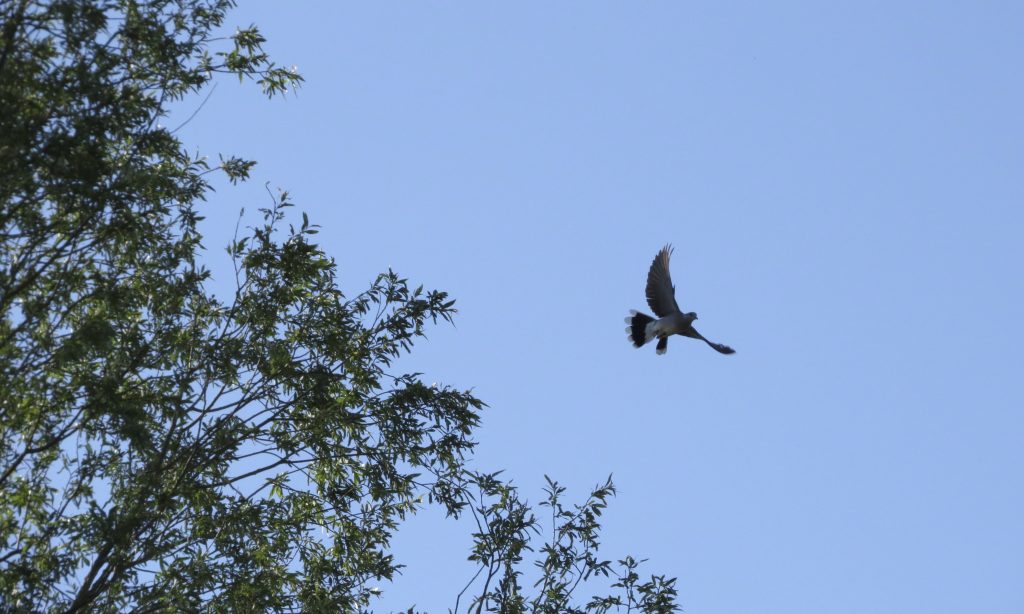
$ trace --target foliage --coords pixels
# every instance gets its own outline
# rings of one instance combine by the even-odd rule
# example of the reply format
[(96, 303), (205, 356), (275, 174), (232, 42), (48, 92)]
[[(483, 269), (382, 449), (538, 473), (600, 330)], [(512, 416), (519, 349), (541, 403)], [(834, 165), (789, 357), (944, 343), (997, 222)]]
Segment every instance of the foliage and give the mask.
[[(282, 229), (286, 194), (263, 212), (264, 223), (231, 244), (238, 279), (233, 297), (223, 303), (205, 289), (210, 273), (202, 267), (197, 207), (208, 191), (206, 162), (189, 156), (172, 132), (158, 125), (168, 101), (197, 90), (220, 70), (255, 78), (270, 95), (300, 80), (297, 74), (275, 68), (262, 52), (256, 29), (237, 31), (225, 52), (207, 53), (229, 2), (174, 2), (24, 2), (5, 8), (2, 59), (0, 269), (0, 389), (5, 391), (0, 403), (0, 590), (10, 604), (63, 610), (191, 608), (205, 602), (215, 609), (276, 608), (295, 603), (348, 609), (367, 602), (366, 578), (391, 577), (396, 567), (386, 549), (394, 527), (424, 495), (454, 508), (453, 489), (482, 403), (467, 393), (424, 385), (415, 375), (388, 376), (386, 369), (431, 320), (450, 320), (454, 304), (442, 293), (414, 289), (392, 272), (381, 275), (368, 291), (347, 299), (337, 287), (335, 264), (310, 239), (316, 228)], [(245, 178), (247, 165), (233, 158), (221, 167), (231, 178)]]
[[(455, 516), (470, 508), (481, 522), (472, 559), (486, 567), (488, 582), (475, 602), (477, 611), (508, 603), (536, 611), (562, 611), (581, 575), (609, 574), (611, 567), (595, 559), (597, 523), (611, 484), (576, 511), (563, 510), (553, 483), (548, 501), (558, 525), (545, 557), (540, 597), (522, 598), (516, 570), (536, 523), (511, 486), (465, 469), (483, 404), (469, 392), (423, 383), (417, 374), (391, 374), (392, 365), (433, 322), (452, 320), (455, 303), (442, 292), (418, 289), (390, 270), (354, 297), (342, 294), (334, 261), (313, 241), (316, 225), (288, 226), (289, 195), (274, 195), (260, 222), (236, 235), (228, 249), (235, 266), (233, 292), (221, 299), (210, 291), (211, 274), (202, 263), (199, 207), (210, 193), (209, 174), (218, 170), (233, 182), (247, 179), (253, 162), (229, 155), (214, 166), (188, 152), (173, 130), (161, 126), (169, 103), (197, 93), (221, 73), (256, 81), (269, 97), (301, 84), (301, 75), (271, 63), (255, 26), (218, 39), (231, 0), (17, 0), (0, 4), (0, 551), (0, 609), (44, 611), (294, 610), (355, 611), (367, 608), (376, 593), (368, 581), (393, 578), (400, 566), (389, 552), (390, 539), (404, 518), (424, 503), (436, 503)], [(629, 558), (619, 584), (625, 598), (593, 601), (590, 610), (626, 605), (655, 613), (675, 595), (671, 582), (638, 584)]]
[[(453, 612), (458, 612), (467, 593), (475, 596), (466, 599), (466, 612), (541, 613), (603, 613), (621, 610), (665, 614), (677, 611), (675, 581), (658, 575), (642, 582), (637, 570), (641, 562), (627, 556), (616, 564), (599, 558), (600, 519), (616, 489), (611, 479), (592, 490), (584, 503), (566, 507), (563, 502), (565, 488), (549, 478), (545, 489), (546, 499), (539, 504), (538, 513), (546, 511), (550, 515), (549, 534), (545, 535), (544, 526), (528, 503), (520, 499), (517, 489), (494, 474), (473, 473), (471, 481), (477, 490), (471, 509), (477, 528), (470, 560), (480, 565), (477, 573), (457, 597)], [(575, 601), (577, 590), (589, 580), (600, 577), (611, 579), (612, 594), (592, 597), (585, 605)], [(533, 544), (537, 539), (541, 541), (534, 564), (534, 597), (523, 592), (524, 558), (534, 550)]]

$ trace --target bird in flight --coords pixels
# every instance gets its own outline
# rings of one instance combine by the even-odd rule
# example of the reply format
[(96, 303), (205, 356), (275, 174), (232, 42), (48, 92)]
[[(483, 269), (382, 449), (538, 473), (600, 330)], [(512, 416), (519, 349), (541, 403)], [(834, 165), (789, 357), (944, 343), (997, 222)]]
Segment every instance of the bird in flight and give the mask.
[(657, 337), (656, 354), (664, 354), (667, 350), (667, 340), (670, 335), (676, 334), (701, 340), (717, 351), (723, 354), (732, 354), (736, 351), (728, 346), (710, 341), (701, 335), (691, 324), (699, 318), (695, 312), (682, 313), (675, 299), (675, 290), (670, 277), (669, 264), (672, 248), (669, 244), (659, 251), (651, 264), (647, 279), (646, 290), (647, 303), (657, 318), (632, 310), (625, 320), (628, 325), (626, 329), (629, 341), (638, 348)]

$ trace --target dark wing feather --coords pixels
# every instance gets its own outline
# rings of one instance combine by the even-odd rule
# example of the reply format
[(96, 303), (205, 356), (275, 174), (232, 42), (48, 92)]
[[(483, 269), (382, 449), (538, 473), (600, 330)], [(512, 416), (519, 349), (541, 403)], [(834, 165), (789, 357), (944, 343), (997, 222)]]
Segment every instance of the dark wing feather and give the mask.
[(691, 327), (692, 335), (687, 333), (686, 336), (690, 336), (702, 340), (715, 350), (723, 354), (731, 354), (735, 353), (735, 350), (728, 346), (723, 344), (713, 342), (707, 339), (693, 328)]
[(646, 287), (646, 296), (648, 304), (654, 313), (659, 317), (664, 317), (680, 311), (674, 295), (675, 289), (670, 278), (669, 263), (672, 248), (667, 244), (657, 255), (654, 259), (649, 270)]

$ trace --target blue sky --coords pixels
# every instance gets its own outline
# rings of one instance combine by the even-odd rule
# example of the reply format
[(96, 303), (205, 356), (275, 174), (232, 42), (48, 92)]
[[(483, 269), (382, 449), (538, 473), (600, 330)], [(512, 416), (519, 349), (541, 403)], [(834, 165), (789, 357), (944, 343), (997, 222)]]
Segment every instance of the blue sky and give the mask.
[[(208, 204), (207, 246), (216, 265), (240, 207), (266, 206), (263, 182), (289, 190), (339, 264), (344, 289), (357, 293), (388, 265), (415, 282), (451, 292), (461, 310), (455, 327), (436, 327), (403, 366), (476, 393), (488, 403), (476, 463), (482, 469), (504, 468), (532, 501), (540, 500), (544, 473), (559, 479), (577, 498), (612, 472), (621, 491), (607, 515), (603, 554), (649, 557), (648, 571), (677, 576), (686, 613), (1015, 613), (1024, 611), (1024, 404), (1022, 400), (1024, 173), (1024, 5), (1012, 2), (655, 2), (475, 2), (247, 3), (230, 16), (229, 25), (259, 24), (278, 63), (297, 66), (308, 81), (295, 97), (267, 102), (251, 87), (226, 80), (181, 135), (195, 150), (256, 158), (252, 183), (216, 193)], [(470, 575), (468, 526), (442, 522), (430, 511), (411, 522), (396, 540), (396, 553), (409, 567), (378, 607), (446, 611)], [(667, 241), (676, 246), (672, 270), (681, 306), (700, 313), (699, 331), (738, 350), (733, 357), (675, 336), (665, 356), (627, 346), (621, 321), (630, 308), (645, 309), (643, 287), (650, 260)]]

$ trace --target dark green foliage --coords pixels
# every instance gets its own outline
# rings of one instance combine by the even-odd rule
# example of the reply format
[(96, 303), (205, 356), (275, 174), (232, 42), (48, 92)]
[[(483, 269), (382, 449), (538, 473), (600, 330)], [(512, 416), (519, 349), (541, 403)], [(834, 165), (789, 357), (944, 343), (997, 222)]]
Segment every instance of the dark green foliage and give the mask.
[[(464, 392), (426, 386), (413, 375), (390, 376), (385, 369), (431, 321), (451, 319), (454, 304), (442, 293), (413, 291), (394, 273), (383, 274), (367, 292), (348, 299), (337, 288), (335, 264), (308, 240), (315, 228), (281, 229), (287, 195), (263, 212), (264, 222), (230, 247), (237, 267), (237, 288), (226, 303), (206, 291), (196, 206), (208, 192), (206, 163), (189, 156), (171, 132), (158, 126), (167, 102), (197, 90), (218, 71), (253, 77), (272, 95), (300, 78), (268, 63), (255, 28), (239, 31), (223, 53), (207, 50), (230, 2), (25, 2), (5, 5), (0, 100), (0, 314), (0, 591), (8, 605), (67, 610), (189, 608), (204, 603), (216, 609), (279, 608), (301, 604), (351, 609), (367, 602), (366, 578), (391, 578), (396, 567), (386, 549), (394, 528), (423, 496), (455, 508), (453, 495), (481, 402)], [(219, 167), (233, 179), (245, 178), (251, 163), (231, 157)]]
[[(482, 523), (472, 558), (487, 567), (489, 579), (476, 608), (506, 602), (524, 611), (565, 611), (580, 575), (614, 573), (595, 558), (597, 523), (611, 484), (575, 511), (562, 510), (554, 483), (549, 502), (558, 530), (544, 553), (544, 581), (535, 599), (521, 597), (516, 570), (536, 522), (510, 486), (464, 468), (483, 404), (466, 391), (426, 385), (414, 374), (392, 374), (391, 367), (432, 322), (452, 320), (454, 302), (442, 292), (426, 292), (389, 271), (354, 297), (340, 292), (335, 263), (312, 240), (318, 229), (304, 216), (298, 229), (287, 224), (288, 194), (273, 195), (260, 223), (234, 238), (228, 249), (235, 266), (233, 292), (220, 299), (209, 290), (210, 274), (203, 266), (198, 208), (209, 194), (208, 173), (222, 171), (233, 183), (247, 178), (254, 162), (228, 155), (215, 167), (189, 153), (171, 130), (160, 126), (170, 102), (197, 93), (221, 72), (255, 80), (271, 97), (301, 83), (300, 75), (271, 64), (255, 26), (218, 40), (230, 0), (14, 0), (0, 3), (0, 610), (66, 611), (357, 611), (372, 603), (371, 580), (391, 579), (400, 567), (389, 552), (390, 539), (402, 520), (425, 503), (441, 504), (452, 516), (472, 508)], [(653, 612), (671, 611), (672, 582), (640, 584), (628, 573), (619, 580), (625, 597), (591, 603), (599, 611), (622, 603)], [(487, 502), (469, 496), (471, 485), (478, 485)]]
[[(610, 479), (593, 490), (583, 503), (567, 507), (562, 500), (566, 489), (547, 477), (546, 498), (535, 510), (520, 498), (516, 488), (497, 479), (497, 474), (472, 473), (470, 481), (476, 489), (471, 510), (477, 526), (470, 560), (480, 564), (479, 571), (459, 595), (453, 611), (520, 613), (602, 613), (621, 610), (665, 614), (677, 611), (675, 581), (658, 575), (642, 582), (637, 569), (641, 563), (629, 557), (614, 563), (599, 558), (600, 519), (616, 488)], [(589, 580), (605, 578), (613, 594), (593, 597), (585, 604), (578, 603), (577, 590)], [(524, 575), (530, 572), (522, 563), (536, 550), (531, 591), (523, 592)]]

